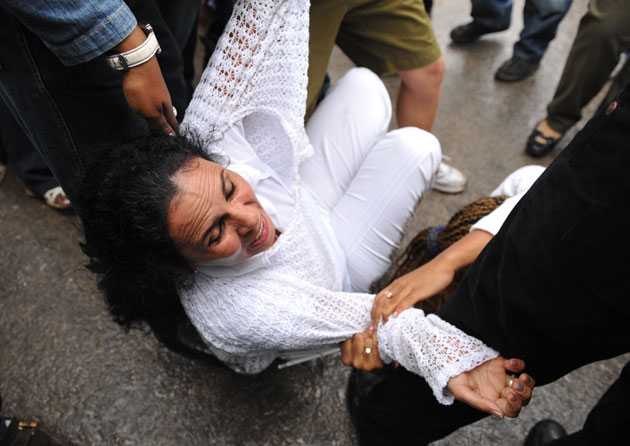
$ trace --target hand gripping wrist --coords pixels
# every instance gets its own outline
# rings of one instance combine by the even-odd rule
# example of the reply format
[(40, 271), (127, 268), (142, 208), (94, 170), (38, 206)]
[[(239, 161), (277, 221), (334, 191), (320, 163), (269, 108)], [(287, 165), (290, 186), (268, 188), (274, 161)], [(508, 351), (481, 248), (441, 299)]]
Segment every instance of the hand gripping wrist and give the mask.
[(146, 40), (139, 46), (128, 51), (107, 56), (106, 61), (111, 68), (120, 71), (125, 71), (129, 69), (143, 64), (152, 58), (155, 54), (159, 54), (161, 50), (156, 37), (151, 26), (149, 24), (145, 25), (140, 25), (147, 36)]

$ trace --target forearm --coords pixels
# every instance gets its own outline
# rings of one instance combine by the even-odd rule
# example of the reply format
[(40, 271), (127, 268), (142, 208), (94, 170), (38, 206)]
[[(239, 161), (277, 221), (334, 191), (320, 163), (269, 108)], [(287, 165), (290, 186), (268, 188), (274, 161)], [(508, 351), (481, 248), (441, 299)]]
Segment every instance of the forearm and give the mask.
[(456, 271), (473, 263), (480, 253), (491, 240), (493, 235), (483, 230), (473, 230), (439, 254), (431, 261), (450, 269)]
[(466, 334), (454, 326), (433, 315), (425, 316), (421, 310), (411, 308), (378, 327), (378, 351), (384, 362), (397, 361), (408, 370), (424, 377), (440, 404), (452, 404), (453, 397), (446, 387), (449, 379), (474, 368), (486, 361), (497, 357), (498, 353), (479, 340)]
[(40, 38), (46, 45), (64, 64), (69, 66), (88, 61), (103, 54), (117, 45), (130, 35), (136, 27), (137, 23), (134, 15), (122, 0), (102, 0), (98, 2), (76, 2), (76, 0), (32, 0), (27, 2), (18, 0), (3, 0), (0, 4), (18, 19), (23, 25)]

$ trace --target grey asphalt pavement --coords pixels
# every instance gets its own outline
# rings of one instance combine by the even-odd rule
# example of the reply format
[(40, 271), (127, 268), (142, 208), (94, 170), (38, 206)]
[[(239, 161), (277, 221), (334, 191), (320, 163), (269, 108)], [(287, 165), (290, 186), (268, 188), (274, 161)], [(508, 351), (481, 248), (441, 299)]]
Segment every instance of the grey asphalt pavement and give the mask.
[[(12, 169), (0, 188), (0, 388), (4, 401), (3, 415), (38, 419), (77, 445), (356, 445), (356, 441), (345, 405), (347, 370), (335, 357), (281, 370), (270, 369), (255, 377), (241, 376), (217, 366), (193, 361), (167, 351), (149, 333), (137, 330), (126, 333), (110, 320), (93, 278), (82, 268), (85, 260), (78, 245), (80, 237), (75, 219), (52, 211), (37, 200), (28, 197)], [(576, 0), (536, 74), (517, 84), (500, 84), (493, 79), (494, 70), (509, 56), (522, 24), (522, 0), (515, 3), (512, 28), (463, 47), (451, 45), (448, 35), (451, 27), (468, 21), (469, 1), (437, 0), (433, 12), (434, 25), (447, 62), (447, 72), (434, 131), (452, 162), (469, 176), (469, 188), (460, 195), (444, 195), (432, 191), (420, 205), (408, 231), (410, 237), (423, 227), (444, 222), (461, 206), (491, 191), (508, 173), (525, 164), (548, 164), (556, 153), (537, 161), (523, 155), (524, 142), (534, 124), (544, 117), (545, 107), (552, 95), (587, 0)], [(435, 445), (519, 445), (531, 426), (541, 418), (554, 417), (571, 431), (579, 429), (590, 408), (619, 372), (629, 357), (625, 356), (589, 365), (552, 384), (536, 390), (532, 402), (515, 421), (487, 419), (457, 431)], [(329, 69), (334, 80), (352, 65), (337, 51)], [(385, 81), (394, 99), (398, 86), (397, 76), (386, 76)], [(589, 116), (597, 105), (595, 100), (584, 112)]]

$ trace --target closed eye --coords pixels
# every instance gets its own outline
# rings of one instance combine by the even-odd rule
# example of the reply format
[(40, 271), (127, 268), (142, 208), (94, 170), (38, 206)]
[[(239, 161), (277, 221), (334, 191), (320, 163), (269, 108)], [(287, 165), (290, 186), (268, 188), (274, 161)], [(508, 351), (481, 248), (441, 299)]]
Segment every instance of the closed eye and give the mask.
[(230, 180), (230, 183), (231, 189), (225, 196), (227, 202), (233, 195), (234, 195), (236, 187), (234, 183)]

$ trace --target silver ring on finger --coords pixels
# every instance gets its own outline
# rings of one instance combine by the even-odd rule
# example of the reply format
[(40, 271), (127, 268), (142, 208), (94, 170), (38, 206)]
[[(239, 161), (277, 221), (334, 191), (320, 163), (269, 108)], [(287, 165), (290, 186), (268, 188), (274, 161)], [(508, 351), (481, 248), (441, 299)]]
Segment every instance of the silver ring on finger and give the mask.
[(508, 387), (510, 387), (511, 389), (515, 376), (513, 375), (511, 375), (508, 383)]
[(385, 293), (385, 297), (388, 299), (391, 299), (393, 297), (393, 293), (391, 291), (387, 290)]
[(370, 355), (372, 351), (371, 347), (366, 347), (365, 346), (364, 353), (369, 355), (369, 353)]

